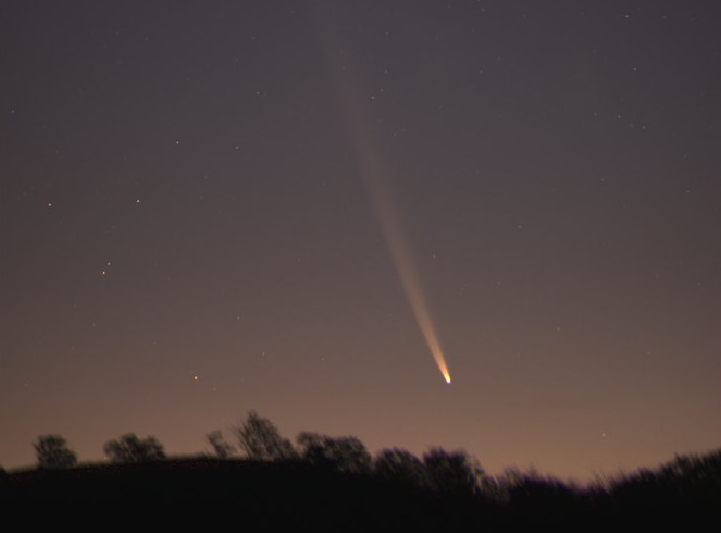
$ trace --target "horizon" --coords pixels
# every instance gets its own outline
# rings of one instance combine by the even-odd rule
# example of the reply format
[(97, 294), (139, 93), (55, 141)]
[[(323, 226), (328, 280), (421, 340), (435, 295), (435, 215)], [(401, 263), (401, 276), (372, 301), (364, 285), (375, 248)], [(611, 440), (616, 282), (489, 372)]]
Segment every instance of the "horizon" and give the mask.
[[(721, 448), (715, 447), (704, 451), (677, 453), (654, 465), (642, 465), (630, 470), (620, 469), (614, 472), (593, 472), (587, 479), (570, 476), (564, 477), (537, 469), (533, 464), (523, 466), (512, 464), (494, 472), (488, 471), (480, 460), (470, 453), (470, 458), (478, 460), (483, 471), (482, 476), (499, 480), (509, 473), (539, 475), (543, 478), (558, 480), (572, 487), (583, 489), (588, 489), (599, 485), (604, 486), (611, 481), (619, 481), (646, 470), (655, 471), (680, 457), (701, 458), (718, 452)], [(236, 448), (226, 457), (220, 457), (212, 449), (205, 435), (206, 449), (194, 452), (167, 452), (163, 442), (159, 440), (165, 454), (163, 458), (155, 459), (149, 462), (168, 462), (198, 459), (210, 459), (219, 461), (252, 462), (262, 463), (309, 462), (303, 457), (280, 459), (265, 459), (251, 458)], [(102, 458), (85, 459), (81, 456), (77, 457), (77, 462), (72, 466), (60, 468), (71, 469), (87, 467), (119, 466), (136, 464), (141, 466), (144, 462), (117, 461), (104, 454)], [(0, 466), (7, 474), (48, 469), (38, 467), (37, 456), (32, 464), (18, 465), (8, 468), (1, 464)], [(374, 460), (382, 451), (402, 448), (394, 445), (374, 450), (367, 450)], [(469, 453), (461, 447), (440, 448), (449, 453), (459, 452)], [(429, 446), (419, 454), (408, 449), (415, 457), (422, 459), (425, 453), (437, 447)], [(238, 447), (238, 442), (233, 437), (223, 434), (231, 446)], [(295, 439), (291, 439), (294, 449), (299, 450)], [(342, 436), (322, 435), (334, 438)], [(70, 445), (67, 449), (74, 451)]]

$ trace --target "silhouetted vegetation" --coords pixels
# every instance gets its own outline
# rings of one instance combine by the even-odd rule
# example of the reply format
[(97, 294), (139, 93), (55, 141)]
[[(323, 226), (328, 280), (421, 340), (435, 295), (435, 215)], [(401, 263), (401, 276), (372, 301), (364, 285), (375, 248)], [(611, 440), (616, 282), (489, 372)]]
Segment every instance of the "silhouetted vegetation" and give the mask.
[(382, 480), (403, 485), (419, 487), (429, 487), (430, 485), (426, 469), (422, 461), (410, 452), (403, 449), (394, 448), (381, 450), (377, 455), (373, 463), (373, 474)]
[(40, 435), (34, 445), (36, 452), (37, 462), (38, 468), (45, 469), (55, 469), (70, 468), (76, 465), (77, 461), (76, 453), (68, 448), (65, 439), (59, 435)]
[(276, 427), (270, 420), (260, 417), (256, 411), (250, 411), (245, 421), (234, 428), (240, 448), (244, 451), (249, 459), (258, 460), (277, 460), (294, 458), (296, 453), (290, 441), (280, 435)]
[(483, 473), (480, 463), (463, 451), (454, 451), (450, 452), (438, 447), (431, 449), (423, 455), (423, 462), (430, 485), (436, 491), (455, 496), (473, 496), (480, 490), (480, 480)]
[(230, 516), (242, 516), (244, 527), (261, 524), (263, 531), (276, 529), (357, 531), (380, 530), (455, 531), (542, 527), (570, 527), (583, 530), (677, 527), (687, 531), (716, 517), (721, 495), (721, 449), (702, 455), (678, 456), (654, 470), (643, 470), (582, 487), (531, 471), (510, 470), (496, 477), (485, 474), (479, 462), (465, 452), (431, 448), (420, 459), (406, 449), (383, 449), (373, 458), (358, 437), (333, 437), (310, 432), (299, 433), (295, 449), (270, 421), (251, 411), (243, 424), (236, 428), (240, 443), (248, 458), (230, 459), (232, 451), (219, 430), (206, 435), (217, 456), (166, 460), (162, 447), (155, 437), (140, 439), (132, 433), (108, 442), (104, 449), (112, 463), (75, 466), (75, 457), (58, 434), (41, 436), (34, 445), (38, 453), (38, 469), (0, 473), (0, 501), (9, 504), (59, 503), (86, 500), (115, 507), (122, 502), (126, 509), (156, 509), (163, 502), (194, 502), (193, 511), (204, 501), (213, 501), (213, 509), (226, 509)]
[(111, 440), (106, 443), (103, 448), (106, 455), (112, 462), (121, 463), (137, 463), (161, 460), (165, 458), (165, 453), (163, 447), (157, 439), (153, 436), (142, 439), (131, 433), (122, 436), (116, 440)]
[(227, 443), (220, 430), (216, 430), (207, 434), (206, 437), (212, 448), (216, 456), (221, 459), (229, 458), (235, 452), (235, 448), (231, 445)]
[(358, 437), (331, 437), (315, 433), (303, 432), (297, 436), (297, 442), (300, 449), (300, 456), (305, 460), (318, 466), (328, 467), (338, 472), (357, 474), (367, 474), (371, 472), (372, 457)]

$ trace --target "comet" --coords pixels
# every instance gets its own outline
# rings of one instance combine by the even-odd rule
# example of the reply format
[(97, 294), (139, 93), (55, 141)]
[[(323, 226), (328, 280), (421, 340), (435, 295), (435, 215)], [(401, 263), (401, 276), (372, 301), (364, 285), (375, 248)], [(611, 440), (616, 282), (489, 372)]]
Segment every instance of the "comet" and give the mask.
[(414, 266), (409, 248), (402, 229), (401, 221), (387, 185), (387, 168), (377, 144), (374, 140), (374, 132), (371, 126), (374, 122), (368, 119), (375, 111), (369, 106), (374, 97), (368, 97), (370, 91), (363, 91), (362, 85), (352, 69), (345, 63), (347, 55), (343, 51), (342, 40), (336, 35), (325, 17), (320, 16), (319, 23), (323, 44), (340, 97), (340, 102), (350, 135), (361, 177), (369, 196), (399, 280), (414, 317), (437, 366), (446, 383), (450, 385), (451, 379), (444, 353), (439, 341), (434, 322), (431, 316), (419, 277)]
[[(419, 277), (412, 262), (411, 255), (402, 231), (399, 218), (395, 209), (379, 168), (372, 167), (366, 169), (363, 175), (388, 249), (394, 264), (397, 275), (415, 319), (438, 368), (448, 385), (451, 381), (450, 374), (426, 300)], [(366, 162), (378, 161), (367, 151), (365, 157)]]

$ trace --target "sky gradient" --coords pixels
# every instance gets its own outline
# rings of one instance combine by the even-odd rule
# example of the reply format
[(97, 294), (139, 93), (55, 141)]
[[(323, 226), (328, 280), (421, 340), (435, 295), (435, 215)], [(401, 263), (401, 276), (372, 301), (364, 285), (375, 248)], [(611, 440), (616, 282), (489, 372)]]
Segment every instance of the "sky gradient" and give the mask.
[[(7, 469), (35, 462), (32, 443), (39, 434), (61, 433), (82, 460), (101, 460), (103, 443), (126, 432), (157, 436), (171, 455), (210, 451), (205, 434), (230, 428), (254, 408), (291, 438), (303, 430), (359, 437), (371, 451), (398, 445), (419, 454), (432, 445), (467, 449), (493, 474), (513, 465), (580, 480), (656, 464), (679, 452), (704, 452), (721, 444), (721, 36), (721, 7), (717, 2), (451, 1), (330, 2), (33, 2), (0, 1), (0, 464)], [(450, 369), (451, 385), (441, 377), (409, 302), (407, 279), (393, 252), (401, 246)]]

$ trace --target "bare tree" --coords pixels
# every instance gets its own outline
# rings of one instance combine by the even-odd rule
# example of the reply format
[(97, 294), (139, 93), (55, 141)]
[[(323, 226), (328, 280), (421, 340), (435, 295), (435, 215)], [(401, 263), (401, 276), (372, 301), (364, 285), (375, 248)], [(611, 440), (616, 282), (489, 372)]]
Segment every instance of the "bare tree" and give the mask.
[(56, 469), (69, 468), (75, 466), (77, 462), (77, 458), (76, 453), (68, 448), (65, 439), (59, 435), (40, 435), (34, 445), (36, 452), (38, 468), (47, 469)]
[(231, 456), (235, 452), (235, 448), (231, 445), (227, 443), (220, 430), (216, 430), (207, 434), (206, 437), (213, 449), (217, 457), (221, 459), (225, 459)]
[(165, 453), (162, 445), (155, 436), (150, 436), (143, 439), (138, 438), (136, 434), (130, 433), (122, 436), (118, 439), (108, 441), (104, 446), (104, 452), (112, 462), (121, 463), (126, 463), (145, 462), (165, 459)]
[(280, 435), (276, 427), (270, 420), (260, 417), (256, 411), (250, 411), (246, 420), (234, 428), (240, 448), (245, 451), (248, 458), (256, 460), (278, 460), (294, 458), (297, 454), (290, 441)]

